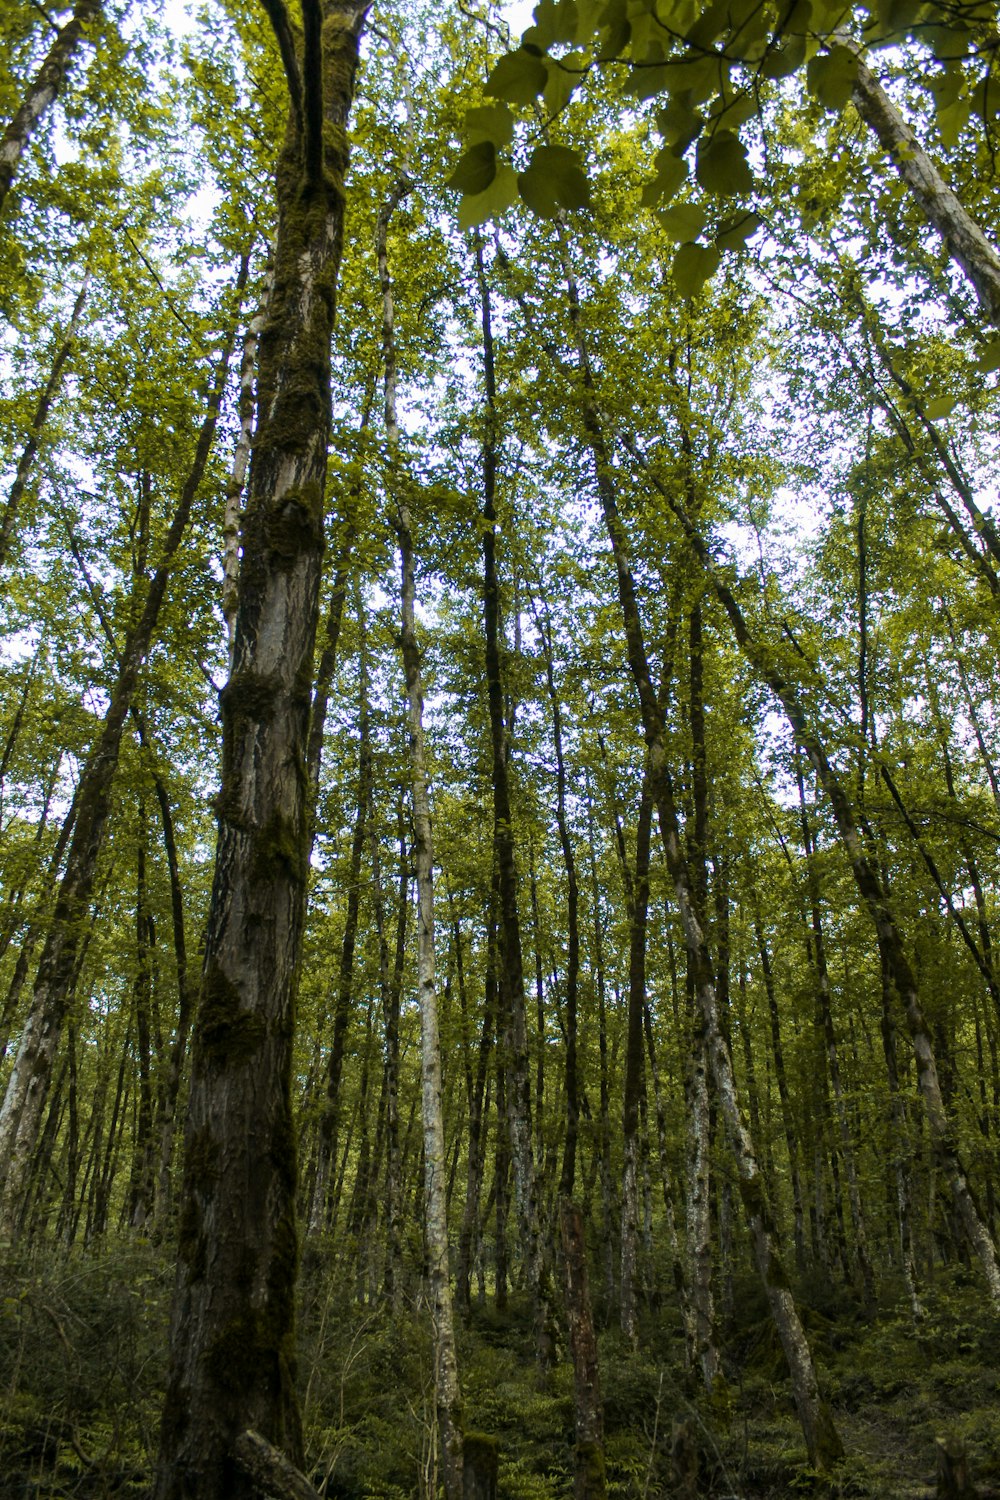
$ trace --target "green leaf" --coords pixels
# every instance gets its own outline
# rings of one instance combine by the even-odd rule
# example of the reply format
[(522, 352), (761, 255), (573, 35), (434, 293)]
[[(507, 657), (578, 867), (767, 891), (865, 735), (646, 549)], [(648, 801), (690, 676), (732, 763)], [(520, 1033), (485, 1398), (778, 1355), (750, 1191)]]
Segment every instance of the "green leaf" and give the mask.
[(467, 110), (464, 121), (466, 134), (474, 141), (478, 139), (491, 141), (498, 147), (508, 145), (513, 137), (514, 119), (505, 103), (480, 106)]
[(480, 194), (490, 185), (497, 173), (496, 148), (492, 140), (484, 140), (468, 148), (459, 160), (453, 172), (446, 182), (445, 187), (467, 194)]
[(760, 64), (760, 72), (765, 78), (778, 79), (788, 76), (798, 70), (805, 59), (805, 37), (793, 36), (788, 38), (783, 47), (779, 48), (772, 47), (763, 58)]
[(937, 109), (936, 122), (943, 145), (949, 150), (955, 147), (968, 124), (973, 102), (971, 98), (960, 98), (951, 104)]
[(810, 92), (824, 108), (838, 112), (850, 99), (857, 79), (858, 60), (847, 48), (835, 46), (829, 52), (813, 57), (807, 67), (807, 85)]
[(695, 204), (683, 203), (662, 210), (658, 215), (658, 220), (667, 236), (676, 243), (694, 240), (703, 230), (706, 214), (704, 208)]
[(621, 88), (622, 95), (640, 100), (646, 100), (666, 91), (676, 76), (677, 69), (668, 64), (660, 64), (649, 66), (635, 67)]
[(491, 71), (484, 90), (488, 96), (528, 106), (544, 90), (548, 77), (548, 70), (542, 58), (522, 48), (501, 57)]
[(721, 253), (716, 246), (704, 246), (692, 243), (680, 245), (672, 264), (672, 274), (678, 292), (685, 298), (694, 297), (717, 269), (721, 258)]
[(925, 415), (932, 420), (939, 420), (948, 417), (957, 404), (957, 398), (949, 397), (938, 397), (925, 403), (924, 408)]
[(688, 103), (673, 96), (666, 106), (656, 112), (656, 126), (665, 143), (674, 146), (674, 155), (681, 155), (698, 135), (704, 123), (703, 116), (699, 111), (692, 109)]
[(513, 168), (506, 164), (501, 164), (489, 186), (484, 191), (463, 197), (458, 210), (458, 224), (460, 229), (468, 230), (502, 214), (518, 200), (518, 180)]
[(543, 96), (546, 109), (551, 116), (559, 114), (564, 107), (573, 91), (584, 80), (586, 60), (583, 53), (572, 53), (558, 60), (550, 62), (548, 79)]
[(685, 35), (697, 24), (702, 7), (698, 0), (656, 0), (653, 12), (657, 21), (668, 31)]
[(713, 123), (735, 132), (741, 124), (758, 114), (759, 105), (752, 93), (744, 92), (728, 99), (720, 98), (713, 107), (711, 118)]
[(877, 0), (876, 11), (876, 25), (872, 40), (875, 45), (882, 44), (907, 32), (916, 20), (924, 5), (924, 0)]
[(588, 208), (590, 204), (589, 184), (576, 151), (560, 146), (542, 146), (535, 149), (527, 170), (517, 176), (517, 186), (521, 196), (532, 211), (544, 218), (553, 218), (560, 208), (571, 210)]
[(719, 130), (712, 136), (702, 140), (698, 149), (696, 174), (698, 181), (705, 191), (716, 196), (726, 196), (751, 192), (754, 185), (753, 176), (747, 161), (746, 150), (738, 136), (729, 131)]
[(762, 225), (763, 221), (756, 213), (744, 212), (726, 218), (721, 224), (715, 240), (716, 245), (722, 250), (741, 250)]
[(576, 0), (539, 0), (533, 11), (535, 25), (521, 36), (522, 46), (527, 42), (536, 44), (546, 51), (555, 43), (572, 43), (576, 41), (579, 24), (579, 16)]
[(994, 339), (983, 347), (976, 361), (978, 369), (984, 373), (991, 373), (1000, 368), (1000, 339)]
[(685, 160), (668, 149), (659, 151), (655, 160), (656, 168), (656, 176), (642, 190), (641, 200), (644, 206), (653, 206), (663, 200), (670, 200), (688, 176), (688, 166)]

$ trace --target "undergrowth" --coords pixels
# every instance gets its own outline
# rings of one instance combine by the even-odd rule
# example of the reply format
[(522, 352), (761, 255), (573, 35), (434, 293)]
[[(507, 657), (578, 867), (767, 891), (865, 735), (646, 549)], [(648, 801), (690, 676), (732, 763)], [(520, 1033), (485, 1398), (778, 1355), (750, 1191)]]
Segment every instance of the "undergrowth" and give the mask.
[[(761, 1500), (804, 1494), (908, 1500), (933, 1494), (936, 1437), (948, 1432), (965, 1440), (972, 1476), (983, 1496), (1000, 1494), (1000, 1368), (996, 1319), (978, 1288), (958, 1276), (941, 1275), (925, 1295), (926, 1317), (915, 1327), (903, 1297), (887, 1287), (877, 1318), (869, 1321), (849, 1294), (828, 1288), (801, 1287), (806, 1326), (848, 1455), (833, 1481), (823, 1481), (808, 1468), (779, 1348), (754, 1283), (738, 1286), (723, 1344), (726, 1376), (707, 1394), (685, 1370), (680, 1322), (672, 1311), (647, 1312), (637, 1354), (609, 1327), (600, 1336), (608, 1494), (618, 1500), (650, 1500), (679, 1493)], [(8, 1253), (0, 1264), (0, 1495), (5, 1500), (100, 1500), (146, 1495), (155, 1460), (172, 1273), (165, 1250), (140, 1242), (98, 1254)], [(439, 1489), (430, 1324), (419, 1296), (361, 1306), (320, 1257), (304, 1277), (300, 1332), (300, 1372), (310, 1477), (330, 1500), (433, 1500)], [(467, 1428), (499, 1439), (501, 1500), (563, 1500), (573, 1489), (573, 1388), (567, 1356), (543, 1373), (534, 1358), (530, 1309), (515, 1296), (505, 1314), (477, 1305), (458, 1339)]]

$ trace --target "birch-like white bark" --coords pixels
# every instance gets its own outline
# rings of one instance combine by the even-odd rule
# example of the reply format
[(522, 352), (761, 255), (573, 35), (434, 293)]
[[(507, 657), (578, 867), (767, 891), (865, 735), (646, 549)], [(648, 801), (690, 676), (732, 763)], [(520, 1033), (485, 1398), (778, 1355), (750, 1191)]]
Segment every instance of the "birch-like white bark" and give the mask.
[(872, 129), (930, 223), (940, 235), (950, 256), (973, 284), (982, 311), (993, 324), (1000, 326), (1000, 256), (974, 218), (968, 213), (864, 59), (862, 48), (848, 35), (838, 31), (835, 42), (852, 53), (857, 61), (857, 76), (852, 99), (864, 122)]

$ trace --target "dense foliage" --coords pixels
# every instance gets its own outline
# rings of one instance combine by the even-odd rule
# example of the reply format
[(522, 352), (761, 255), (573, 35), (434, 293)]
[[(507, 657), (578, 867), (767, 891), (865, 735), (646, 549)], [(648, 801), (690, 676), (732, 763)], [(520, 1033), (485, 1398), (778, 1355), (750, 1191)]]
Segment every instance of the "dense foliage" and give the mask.
[[(267, 1057), (291, 1120), (231, 1140), (251, 1197), (262, 1161), (293, 1198), (295, 1225), (260, 1178), (273, 1229), (264, 1305), (249, 1267), (228, 1279), (255, 1314), (230, 1326), (225, 1432), (259, 1425), (329, 1495), (454, 1494), (449, 1443), (496, 1437), (505, 1496), (829, 1493), (914, 1496), (968, 1458), (975, 1482), (1000, 1488), (996, 1369), (1000, 978), (995, 962), (1000, 797), (997, 692), (998, 34), (995, 4), (542, 0), (519, 43), (504, 12), (378, 0), (367, 19), (356, 86), (336, 47), (362, 14), (332, 0), (215, 0), (190, 10), (85, 0), (62, 12), (3, 1), (0, 75), (0, 628), (0, 1265), (0, 1448), (16, 1494), (144, 1493), (176, 1426), (185, 1288), (210, 1287), (216, 1181), (234, 1069)], [(265, 934), (287, 968), (273, 1009), (261, 957), (258, 1004), (226, 955)], [(235, 1367), (273, 1360), (283, 1416), (270, 1419)], [(583, 1209), (590, 1297), (575, 1303), (566, 1209)], [(580, 1372), (591, 1310), (604, 1400)], [(455, 1383), (441, 1373), (450, 1284), (456, 1314)], [(247, 799), (265, 768), (278, 789), (266, 820)], [(277, 1285), (299, 1259), (297, 1333)], [(330, 98), (351, 104), (349, 175)], [(273, 644), (295, 616), (305, 668)], [(178, 1257), (172, 1377), (166, 1367), (172, 1276)]]

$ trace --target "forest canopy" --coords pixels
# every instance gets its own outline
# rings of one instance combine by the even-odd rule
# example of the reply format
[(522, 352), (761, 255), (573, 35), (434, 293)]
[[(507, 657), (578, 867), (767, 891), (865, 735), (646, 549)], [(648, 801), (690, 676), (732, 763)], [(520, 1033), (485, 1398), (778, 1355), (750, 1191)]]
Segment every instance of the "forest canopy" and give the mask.
[(420, 0), (216, 0), (180, 7), (88, 0), (62, 8), (0, 0), (0, 1259), (0, 1449), (24, 1493), (246, 1500), (253, 1496), (437, 1496), (916, 1494), (968, 1495), (1000, 1480), (997, 1386), (1000, 972), (996, 966), (1000, 727), (997, 718), (1000, 34), (996, 4), (926, 0), (540, 0), (532, 13)]

